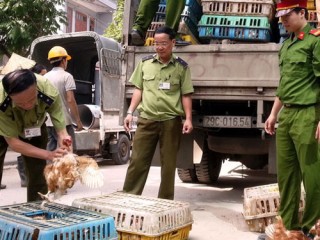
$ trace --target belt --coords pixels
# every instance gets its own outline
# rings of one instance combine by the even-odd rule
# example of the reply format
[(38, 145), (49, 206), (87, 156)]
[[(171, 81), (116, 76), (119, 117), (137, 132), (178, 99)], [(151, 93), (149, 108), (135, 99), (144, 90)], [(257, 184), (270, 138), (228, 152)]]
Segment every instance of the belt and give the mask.
[(305, 108), (313, 106), (318, 104), (320, 103), (315, 103), (311, 104), (284, 104), (282, 105), (286, 108)]

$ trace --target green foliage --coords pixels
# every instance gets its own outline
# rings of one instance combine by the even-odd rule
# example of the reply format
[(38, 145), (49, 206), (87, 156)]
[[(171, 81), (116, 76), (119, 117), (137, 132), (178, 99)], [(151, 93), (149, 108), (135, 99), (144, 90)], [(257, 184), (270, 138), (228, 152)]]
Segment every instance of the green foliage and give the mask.
[[(55, 33), (61, 28), (59, 24), (66, 24), (66, 15), (65, 11), (61, 10), (61, 6), (66, 2), (62, 0), (2, 0), (0, 3), (0, 54), (4, 54), (9, 57), (13, 51), (14, 52), (23, 56), (27, 56), (30, 49), (30, 46), (33, 40), (38, 37)], [(60, 5), (60, 9), (56, 8)]]
[(125, 0), (118, 0), (117, 5), (117, 9), (113, 15), (113, 21), (108, 27), (105, 31), (104, 36), (115, 39), (116, 41), (120, 42), (122, 37), (123, 20), (124, 4)]

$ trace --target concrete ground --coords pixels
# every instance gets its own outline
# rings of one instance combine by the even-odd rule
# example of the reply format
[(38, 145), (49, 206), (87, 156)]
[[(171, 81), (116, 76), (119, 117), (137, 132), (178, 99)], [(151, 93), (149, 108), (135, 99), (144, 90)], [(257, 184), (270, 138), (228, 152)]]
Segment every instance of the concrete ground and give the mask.
[[(275, 176), (270, 176), (263, 170), (250, 171), (242, 168), (240, 163), (226, 161), (223, 165), (220, 177), (217, 183), (211, 185), (201, 184), (192, 184), (182, 183), (178, 177), (176, 179), (176, 193), (175, 200), (189, 202), (194, 221), (189, 237), (190, 240), (214, 240), (218, 239), (229, 240), (237, 239), (250, 240), (256, 240), (260, 234), (255, 232), (250, 232), (246, 222), (242, 214), (243, 208), (243, 192), (244, 188), (273, 183), (277, 182)], [(102, 164), (101, 169), (105, 177), (105, 185), (100, 189), (90, 189), (85, 187), (78, 183), (56, 202), (68, 205), (71, 205), (74, 199), (86, 197), (96, 196), (122, 190), (123, 181), (126, 173), (127, 165), (122, 165)], [(0, 191), (0, 206), (26, 202), (26, 189), (20, 187), (20, 181), (16, 165), (16, 160), (17, 154), (12, 152), (7, 153), (2, 183), (7, 185), (6, 189)], [(150, 171), (148, 180), (143, 195), (147, 196), (156, 197), (160, 179), (160, 167), (152, 167)]]

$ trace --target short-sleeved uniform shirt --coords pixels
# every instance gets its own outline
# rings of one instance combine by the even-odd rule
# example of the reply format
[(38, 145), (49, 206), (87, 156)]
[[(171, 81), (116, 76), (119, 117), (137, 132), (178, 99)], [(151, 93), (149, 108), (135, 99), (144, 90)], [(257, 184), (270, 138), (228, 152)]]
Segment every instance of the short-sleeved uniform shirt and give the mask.
[[(76, 85), (73, 77), (70, 73), (66, 72), (63, 68), (59, 67), (54, 67), (53, 69), (44, 75), (44, 77), (48, 79), (51, 83), (52, 85), (56, 87), (60, 94), (60, 95), (62, 102), (62, 108), (64, 113), (66, 125), (70, 125), (72, 124), (72, 120), (69, 107), (68, 108), (67, 97), (67, 91), (72, 91), (76, 89)], [(48, 126), (52, 126), (52, 123), (49, 118), (46, 124)]]
[(46, 119), (46, 112), (50, 115), (55, 128), (58, 130), (65, 128), (65, 124), (63, 112), (61, 110), (61, 100), (57, 91), (56, 88), (49, 83), (48, 80), (37, 74), (37, 84), (38, 96), (35, 107), (30, 110), (24, 110), (18, 107), (12, 102), (10, 98), (5, 92), (2, 83), (0, 83), (0, 135), (6, 137), (12, 137), (16, 138), (18, 137), (25, 138), (24, 131), (26, 128), (41, 127), (44, 123)]
[(316, 36), (311, 32), (312, 28), (308, 23), (297, 37), (293, 38), (290, 37), (284, 41), (279, 53), (280, 75), (280, 82), (276, 94), (282, 103), (287, 104), (308, 105), (320, 102), (320, 84), (319, 80), (320, 74), (320, 36)]
[(174, 55), (173, 55), (168, 63), (164, 64), (160, 62), (159, 57), (156, 55), (146, 57), (139, 63), (131, 77), (130, 80), (138, 89), (142, 90), (142, 100), (138, 107), (139, 112), (141, 117), (152, 120), (161, 121), (172, 119), (178, 116), (183, 116), (185, 115), (182, 104), (182, 95), (193, 93), (194, 91), (191, 79), (190, 70), (186, 62)]

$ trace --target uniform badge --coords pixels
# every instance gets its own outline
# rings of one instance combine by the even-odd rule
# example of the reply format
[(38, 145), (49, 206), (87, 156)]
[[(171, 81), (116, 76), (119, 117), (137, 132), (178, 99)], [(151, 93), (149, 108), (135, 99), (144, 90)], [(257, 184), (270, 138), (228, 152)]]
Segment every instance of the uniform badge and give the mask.
[(300, 32), (297, 38), (301, 40), (305, 39), (304, 38), (304, 34), (305, 36), (304, 32)]

